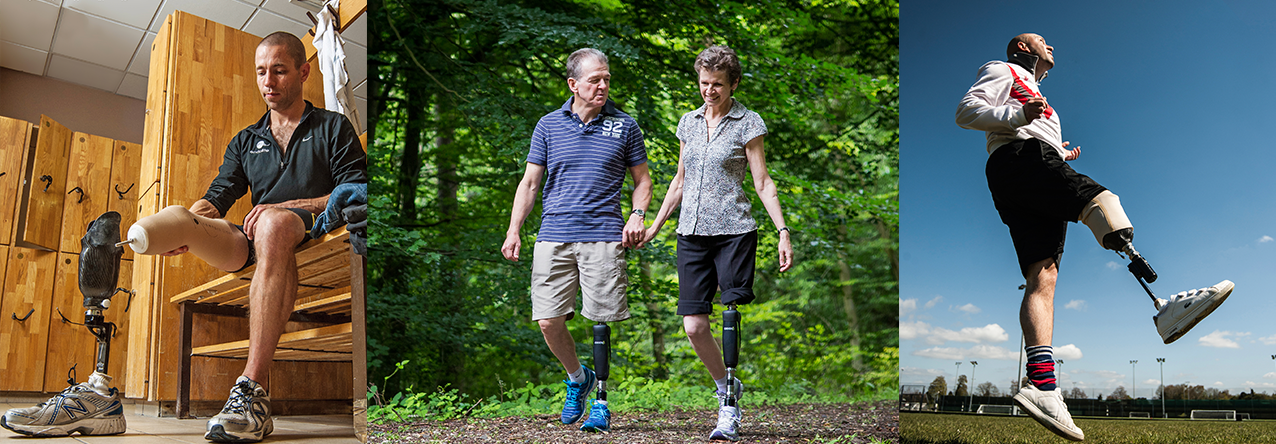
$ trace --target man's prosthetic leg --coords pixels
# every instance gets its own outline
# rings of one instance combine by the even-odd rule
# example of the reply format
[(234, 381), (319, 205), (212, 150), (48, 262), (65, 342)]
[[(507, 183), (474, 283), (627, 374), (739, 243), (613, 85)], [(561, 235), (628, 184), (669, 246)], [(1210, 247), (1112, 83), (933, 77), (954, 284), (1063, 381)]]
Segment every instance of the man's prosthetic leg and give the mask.
[(94, 377), (100, 377), (108, 385), (111, 378), (106, 375), (109, 357), (110, 341), (116, 328), (115, 324), (106, 321), (102, 311), (110, 307), (110, 299), (117, 291), (120, 261), (124, 249), (116, 244), (120, 237), (120, 214), (112, 211), (104, 214), (90, 224), (86, 233), (81, 240), (82, 249), (79, 259), (79, 288), (84, 298), (85, 318), (85, 325), (97, 340), (97, 348), (95, 372), (89, 380), (92, 384)]
[[(1105, 190), (1089, 202), (1082, 211), (1078, 219), (1090, 228), (1096, 239), (1104, 248), (1112, 250), (1132, 261), (1127, 267), (1155, 303), (1158, 299), (1146, 284), (1155, 282), (1157, 275), (1147, 262), (1133, 247), (1133, 228), (1120, 203), (1118, 196), (1111, 192)], [(1161, 308), (1158, 301), (1156, 307)]]
[(732, 407), (737, 407), (737, 403), (740, 393), (735, 393), (738, 389), (735, 373), (738, 363), (740, 344), (740, 333), (741, 315), (736, 309), (736, 304), (729, 304), (727, 310), (723, 312), (723, 357), (728, 379), (726, 405)]
[(594, 338), (593, 347), (593, 355), (595, 367), (595, 372), (598, 383), (596, 398), (601, 401), (607, 401), (606, 390), (606, 382), (609, 376), (610, 328), (605, 322), (600, 322), (593, 326), (593, 334)]
[(211, 265), (226, 270), (240, 268), (247, 257), (237, 259), (235, 249), (227, 247), (234, 244), (235, 239), (243, 236), (242, 232), (225, 219), (211, 219), (191, 213), (187, 208), (177, 205), (167, 207), (153, 215), (140, 219), (128, 229), (128, 239), (118, 245), (128, 244), (136, 253), (152, 255), (165, 253), (186, 245), (190, 252)]

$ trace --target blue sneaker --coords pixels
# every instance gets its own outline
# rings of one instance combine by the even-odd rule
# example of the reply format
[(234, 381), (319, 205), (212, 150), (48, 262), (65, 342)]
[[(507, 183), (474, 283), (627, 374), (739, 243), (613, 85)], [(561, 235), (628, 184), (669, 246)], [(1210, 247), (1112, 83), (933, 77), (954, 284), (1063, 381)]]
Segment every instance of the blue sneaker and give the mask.
[(602, 432), (609, 431), (610, 419), (611, 415), (607, 407), (608, 403), (604, 400), (594, 400), (591, 405), (590, 415), (581, 426), (580, 430), (588, 432)]
[(585, 403), (596, 384), (596, 379), (595, 372), (589, 368), (581, 366), (585, 372), (585, 381), (582, 383), (574, 383), (569, 380), (562, 381), (567, 385), (566, 399), (561, 415), (561, 421), (565, 424), (571, 424), (580, 419), (584, 412), (585, 408)]

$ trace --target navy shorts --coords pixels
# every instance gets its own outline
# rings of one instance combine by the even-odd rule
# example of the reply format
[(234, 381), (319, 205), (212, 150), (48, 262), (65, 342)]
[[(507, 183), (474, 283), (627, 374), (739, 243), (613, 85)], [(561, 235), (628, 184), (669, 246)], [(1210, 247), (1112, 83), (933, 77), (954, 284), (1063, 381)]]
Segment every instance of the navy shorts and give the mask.
[(726, 304), (748, 304), (755, 299), (752, 287), (754, 278), (757, 237), (756, 230), (744, 234), (709, 236), (677, 236), (677, 268), (679, 279), (679, 294), (677, 314), (682, 316), (712, 313), (712, 299), (717, 289), (721, 288), (721, 303)]
[[(307, 210), (292, 208), (282, 208), (285, 210), (291, 211), (298, 215), (303, 222), (305, 230), (305, 235), (299, 246), (310, 240), (310, 232), (314, 224), (316, 216)], [(256, 263), (255, 245), (252, 239), (248, 239), (245, 233), (248, 244), (248, 256), (244, 265), (239, 269), (233, 272), (238, 272)], [(232, 224), (243, 233), (243, 225)]]
[(1029, 265), (1053, 257), (1057, 265), (1062, 256), (1068, 222), (1076, 221), (1085, 205), (1106, 189), (1090, 178), (1073, 170), (1050, 145), (1034, 138), (1012, 142), (997, 148), (989, 158), (986, 165), (988, 185), (1001, 219), (1009, 228), (1022, 274), (1027, 277)]

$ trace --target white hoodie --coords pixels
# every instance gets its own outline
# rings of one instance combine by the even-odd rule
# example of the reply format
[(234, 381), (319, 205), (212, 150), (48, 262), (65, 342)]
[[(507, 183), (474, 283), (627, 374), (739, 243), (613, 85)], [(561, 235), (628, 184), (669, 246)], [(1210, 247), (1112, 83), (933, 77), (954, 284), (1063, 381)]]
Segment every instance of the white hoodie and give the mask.
[(1038, 118), (1029, 123), (1022, 108), (1030, 96), (1041, 96), (1038, 84), (1032, 72), (1016, 63), (997, 61), (990, 61), (979, 69), (977, 81), (962, 98), (956, 113), (956, 123), (963, 128), (985, 131), (987, 138), (987, 150), (990, 155), (996, 148), (1016, 140), (1037, 138), (1055, 148), (1061, 156), (1066, 158), (1067, 152), (1062, 145), (1060, 117), (1052, 105)]

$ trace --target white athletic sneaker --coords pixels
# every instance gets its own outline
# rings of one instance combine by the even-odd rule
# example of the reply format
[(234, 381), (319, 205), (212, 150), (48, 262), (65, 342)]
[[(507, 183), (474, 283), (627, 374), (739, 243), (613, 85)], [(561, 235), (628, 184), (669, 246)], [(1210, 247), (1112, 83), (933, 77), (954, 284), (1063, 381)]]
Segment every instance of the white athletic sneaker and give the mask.
[(1018, 404), (1043, 426), (1061, 437), (1075, 441), (1084, 441), (1084, 432), (1073, 423), (1065, 403), (1059, 390), (1047, 391), (1040, 390), (1031, 384), (1024, 386), (1014, 397), (1014, 401)]
[(0, 426), (20, 434), (42, 437), (68, 436), (73, 433), (84, 435), (112, 435), (126, 432), (126, 422), (119, 392), (115, 389), (108, 387), (110, 379), (107, 375), (95, 372), (87, 382), (71, 386), (44, 402), (33, 407), (8, 410), (0, 419)]
[(216, 442), (256, 442), (273, 432), (273, 422), (270, 412), (270, 401), (268, 393), (259, 384), (244, 376), (240, 376), (231, 390), (229, 398), (222, 411), (208, 421), (205, 439)]
[(718, 420), (715, 429), (711, 432), (710, 441), (717, 441), (724, 440), (729, 441), (739, 441), (738, 431), (741, 414), (738, 407), (724, 406), (719, 407)]
[(1154, 304), (1160, 312), (1152, 318), (1165, 344), (1170, 344), (1184, 335), (1200, 321), (1213, 312), (1217, 307), (1223, 303), (1233, 290), (1234, 284), (1229, 280), (1225, 280), (1211, 287), (1181, 292), (1174, 295), (1168, 300), (1158, 298)]

